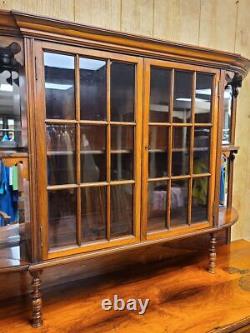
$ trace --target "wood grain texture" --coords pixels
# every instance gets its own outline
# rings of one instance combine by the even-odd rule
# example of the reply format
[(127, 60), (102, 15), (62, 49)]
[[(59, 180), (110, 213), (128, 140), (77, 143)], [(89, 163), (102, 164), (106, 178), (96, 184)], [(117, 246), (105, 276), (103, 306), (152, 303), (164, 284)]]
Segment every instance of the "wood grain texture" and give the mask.
[(237, 14), (237, 1), (233, 0), (223, 0), (225, 1), (211, 0), (207, 1), (205, 0), (201, 0), (200, 26), (199, 41), (199, 45), (202, 46), (218, 49), (226, 51), (234, 52)]
[[(205, 271), (207, 263), (207, 252), (200, 251), (198, 256), (192, 252), (193, 244), (185, 248), (189, 259), (179, 260), (177, 249), (171, 246), (171, 250), (176, 253), (173, 261), (164, 261), (148, 265), (141, 264), (129, 267), (124, 271), (103, 276), (65, 284), (55, 288), (44, 290), (44, 326), (41, 331), (49, 333), (57, 333), (61, 332), (126, 333), (130, 332), (141, 333), (169, 333), (180, 332), (191, 333), (224, 332), (220, 328), (234, 326), (233, 323), (241, 322), (247, 325), (250, 311), (249, 294), (245, 282), (249, 279), (250, 265), (250, 243), (245, 241), (239, 241), (227, 246), (220, 247), (218, 251), (217, 272), (214, 276)], [(26, 298), (16, 298), (0, 304), (0, 321), (1, 333), (34, 332), (27, 320), (30, 316), (29, 303)], [(150, 303), (145, 315), (141, 316), (135, 313), (126, 311), (117, 312), (101, 310), (100, 303), (103, 298), (110, 298), (115, 294), (125, 298), (150, 298)], [(170, 247), (165, 247), (165, 252), (169, 251)]]
[(36, 1), (30, 0), (0, 0), (0, 9), (6, 9), (11, 10), (13, 9), (29, 13), (65, 19), (73, 21), (74, 19), (74, 0), (40, 0)]
[(75, 0), (75, 22), (78, 22), (82, 24), (97, 26), (110, 29), (120, 30), (121, 3), (121, 0)]
[(154, 4), (153, 0), (122, 0), (121, 13), (121, 31), (125, 32), (134, 33), (141, 35), (153, 36), (153, 4)]
[(182, 1), (184, 0), (168, 0), (164, 1), (160, 0), (155, 0), (154, 5), (154, 37), (165, 39), (172, 41), (184, 41), (189, 44), (198, 44), (200, 11), (200, 0)]

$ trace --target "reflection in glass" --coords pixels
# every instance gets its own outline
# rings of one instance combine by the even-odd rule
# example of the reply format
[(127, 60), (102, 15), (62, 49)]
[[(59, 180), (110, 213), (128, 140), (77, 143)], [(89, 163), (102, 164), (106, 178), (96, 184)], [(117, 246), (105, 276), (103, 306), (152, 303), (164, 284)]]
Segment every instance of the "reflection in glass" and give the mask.
[(196, 78), (196, 84), (195, 105), (195, 122), (198, 123), (204, 123), (211, 122), (211, 107), (212, 89), (213, 75), (209, 74), (199, 73), (197, 73)]
[(220, 205), (221, 206), (227, 207), (228, 203), (228, 194), (229, 176), (229, 170), (230, 166), (228, 158), (222, 156), (221, 161), (220, 183), (220, 195), (219, 199)]
[(102, 60), (93, 59), (87, 58), (80, 58), (80, 107), (81, 119), (88, 120), (106, 120), (106, 61)]
[(72, 184), (75, 183), (75, 125), (46, 125), (47, 157), (48, 186), (49, 185)]
[(171, 75), (171, 71), (163, 68), (152, 67), (151, 70), (150, 93), (150, 122), (169, 122), (169, 111), (170, 89)]
[(190, 128), (188, 127), (173, 127), (173, 138), (172, 159), (172, 175), (175, 176), (181, 175), (185, 175), (189, 174), (190, 170), (189, 160), (190, 158)]
[(118, 180), (133, 179), (133, 157), (134, 137), (133, 139), (134, 133), (134, 128), (131, 126), (111, 126), (111, 180)]
[(148, 157), (149, 155), (148, 167), (149, 177), (151, 178), (167, 176), (168, 166), (168, 148), (169, 128), (166, 126), (149, 126), (149, 152)]
[(106, 238), (106, 187), (96, 186), (98, 187), (92, 187), (82, 188), (81, 203), (82, 208), (81, 212), (82, 216), (82, 237), (84, 242), (94, 241)]
[(180, 123), (186, 123), (191, 121), (191, 116), (192, 94), (192, 84), (193, 74), (192, 72), (176, 71), (175, 70), (174, 91), (174, 105), (173, 118), (173, 122)]
[(210, 128), (195, 127), (194, 132), (194, 157), (193, 170), (194, 174), (198, 174), (205, 173), (209, 172), (210, 168), (209, 163), (210, 165)]
[(115, 237), (128, 235), (132, 235), (133, 233), (133, 185), (129, 184), (125, 184), (123, 185), (111, 186), (111, 237)]
[(189, 180), (175, 180), (177, 181), (172, 181), (171, 188), (171, 227), (174, 227), (182, 225), (186, 225), (188, 222), (188, 194)]
[(93, 182), (102, 181), (106, 180), (106, 127), (98, 125), (82, 125), (81, 128), (81, 182)]
[(75, 98), (74, 79), (75, 75), (74, 70), (74, 57), (66, 55), (45, 52), (44, 55), (45, 77), (46, 110), (46, 117), (52, 119), (75, 119)]
[(193, 179), (192, 200), (192, 215), (191, 222), (194, 223), (198, 222), (207, 221), (208, 219), (208, 194), (209, 178), (207, 177), (200, 177), (202, 178), (197, 178)]
[(48, 229), (49, 241), (49, 249), (53, 248), (67, 246), (76, 244), (76, 192), (73, 188), (68, 190), (48, 191), (48, 220), (49, 231)]
[(20, 261), (23, 260), (27, 261), (30, 257), (30, 217), (29, 181), (27, 178), (27, 172), (28, 164), (20, 162), (15, 165), (10, 167), (6, 165), (8, 161), (0, 159), (1, 190), (0, 197), (0, 210), (2, 213), (0, 217), (0, 267), (16, 265), (20, 265)]
[(19, 78), (19, 74), (15, 71), (11, 71), (3, 70), (0, 74), (0, 148), (15, 148), (22, 145), (21, 138), (21, 111), (20, 101)]
[(167, 214), (166, 215), (167, 207), (167, 181), (158, 181), (156, 182), (149, 182), (148, 185), (148, 231), (160, 230), (165, 228), (166, 226)]
[(226, 144), (230, 144), (231, 140), (231, 122), (232, 104), (233, 96), (232, 87), (233, 86), (229, 85), (225, 88), (224, 97), (224, 121), (223, 134), (222, 143), (226, 145)]
[(111, 66), (111, 94), (110, 98), (111, 108), (111, 121), (126, 121), (130, 122), (134, 121), (134, 114), (135, 92), (135, 65), (121, 62), (112, 61)]

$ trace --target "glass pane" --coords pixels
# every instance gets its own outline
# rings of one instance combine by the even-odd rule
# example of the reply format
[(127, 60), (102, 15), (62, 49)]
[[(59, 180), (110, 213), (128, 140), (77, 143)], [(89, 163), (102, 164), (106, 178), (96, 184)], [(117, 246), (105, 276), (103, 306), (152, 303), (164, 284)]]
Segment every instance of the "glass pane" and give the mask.
[(76, 191), (73, 189), (66, 190), (50, 191), (49, 190), (48, 195), (49, 229), (49, 248), (62, 247), (76, 244)]
[(149, 155), (148, 167), (149, 177), (151, 178), (167, 176), (168, 172), (168, 148), (169, 128), (165, 126), (149, 126), (149, 152), (148, 157)]
[(170, 97), (171, 71), (162, 68), (152, 67), (151, 70), (150, 93), (150, 122), (169, 122), (169, 103)]
[(104, 126), (86, 125), (81, 127), (81, 182), (93, 182), (102, 181), (106, 180), (106, 127)]
[(130, 184), (124, 185), (111, 186), (111, 237), (115, 237), (127, 235), (133, 235), (133, 190), (134, 186)]
[(148, 228), (147, 226), (148, 231), (160, 230), (166, 228), (167, 214), (166, 215), (167, 207), (167, 181), (159, 181), (155, 182), (149, 182), (148, 185)]
[(230, 144), (231, 140), (231, 121), (232, 105), (233, 95), (232, 86), (230, 85), (228, 85), (225, 90), (224, 95), (224, 122), (222, 143), (225, 144)]
[(200, 222), (209, 220), (208, 219), (208, 194), (209, 178), (207, 177), (203, 177), (199, 178), (193, 180), (192, 202), (192, 223)]
[(190, 158), (190, 137), (191, 129), (188, 127), (173, 127), (173, 145), (172, 152), (173, 150), (172, 157), (172, 175), (176, 176), (181, 175), (185, 175), (189, 174), (190, 170), (189, 160)]
[(2, 66), (0, 74), (0, 149), (5, 148), (14, 148), (22, 146), (21, 119), (20, 91), (19, 88), (19, 74), (15, 71), (3, 70)]
[(12, 167), (6, 166), (8, 159), (4, 160), (0, 159), (1, 190), (0, 191), (0, 210), (2, 213), (0, 217), (0, 267), (9, 266), (20, 265), (24, 259), (26, 262), (30, 256), (30, 219), (29, 180), (25, 178), (27, 176), (27, 172), (25, 163), (18, 163)]
[(106, 120), (106, 61), (102, 60), (93, 59), (85, 58), (80, 58), (80, 107), (81, 119), (88, 120)]
[(134, 136), (134, 127), (130, 126), (111, 126), (111, 179), (116, 180), (133, 179), (133, 158)]
[(46, 108), (46, 117), (52, 119), (75, 119), (75, 96), (74, 79), (75, 75), (74, 70), (74, 57), (66, 55), (44, 52), (45, 79)]
[(192, 87), (192, 83), (193, 73), (189, 72), (177, 71), (175, 71), (174, 95), (174, 107), (173, 122), (180, 123), (184, 123), (189, 122), (191, 121)]
[(111, 66), (111, 121), (134, 121), (135, 87), (135, 65), (112, 61)]
[(229, 161), (226, 157), (222, 156), (221, 163), (220, 182), (220, 195), (219, 199), (220, 205), (221, 206), (227, 207), (228, 203), (228, 192), (229, 174), (229, 170), (230, 166)]
[(213, 76), (210, 74), (197, 73), (196, 80), (196, 84), (195, 105), (195, 122), (200, 123), (212, 122), (211, 121), (211, 108), (212, 90)]
[(199, 174), (209, 172), (210, 168), (209, 163), (210, 165), (210, 132), (211, 132), (210, 128), (206, 128), (196, 127), (194, 130), (194, 157), (193, 170), (194, 174)]
[(82, 188), (81, 202), (82, 210), (82, 237), (84, 242), (94, 241), (106, 238), (106, 187), (101, 187), (100, 186), (96, 187)]
[(179, 180), (177, 181), (172, 181), (171, 188), (171, 227), (174, 227), (184, 225), (188, 223), (188, 194), (189, 180)]
[(50, 185), (71, 184), (75, 183), (75, 125), (46, 125), (47, 153), (47, 161), (48, 183)]

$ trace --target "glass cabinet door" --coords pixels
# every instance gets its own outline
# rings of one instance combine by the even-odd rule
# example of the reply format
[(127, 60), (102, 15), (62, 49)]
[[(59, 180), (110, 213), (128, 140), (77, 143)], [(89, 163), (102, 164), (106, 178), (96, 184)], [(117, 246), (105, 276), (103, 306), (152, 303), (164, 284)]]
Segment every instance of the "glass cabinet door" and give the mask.
[(150, 239), (173, 234), (189, 232), (198, 228), (205, 228), (212, 224), (212, 205), (214, 189), (215, 165), (216, 151), (212, 148), (217, 136), (216, 87), (218, 80), (218, 71), (193, 66), (173, 64), (167, 62), (147, 59), (145, 69), (145, 100), (143, 135), (143, 182), (142, 186), (144, 211), (142, 218), (144, 239)]
[(141, 76), (142, 64), (139, 58), (63, 46), (63, 53), (60, 46), (47, 43), (37, 44), (37, 62), (41, 69), (38, 74), (37, 87), (39, 104), (37, 133), (42, 146), (37, 150), (38, 162), (46, 171), (39, 179), (41, 220), (43, 227), (43, 238), (44, 242), (43, 257), (48, 258), (134, 242), (139, 241), (140, 184), (141, 112), (138, 100), (141, 95)]

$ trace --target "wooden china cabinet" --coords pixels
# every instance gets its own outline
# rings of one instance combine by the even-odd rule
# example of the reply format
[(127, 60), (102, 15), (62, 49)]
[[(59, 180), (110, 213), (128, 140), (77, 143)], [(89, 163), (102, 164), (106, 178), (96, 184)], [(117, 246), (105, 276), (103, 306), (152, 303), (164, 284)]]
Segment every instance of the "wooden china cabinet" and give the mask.
[(0, 250), (1, 254), (0, 272), (29, 271), (33, 278), (32, 313), (33, 327), (42, 325), (41, 308), (40, 273), (48, 267), (75, 262), (135, 248), (206, 233), (211, 234), (209, 272), (214, 273), (216, 258), (215, 246), (217, 230), (229, 229), (239, 218), (232, 204), (233, 161), (238, 149), (235, 145), (234, 137), (238, 89), (247, 73), (250, 63), (239, 55), (115, 32), (16, 12), (0, 11), (0, 18), (0, 177)]

